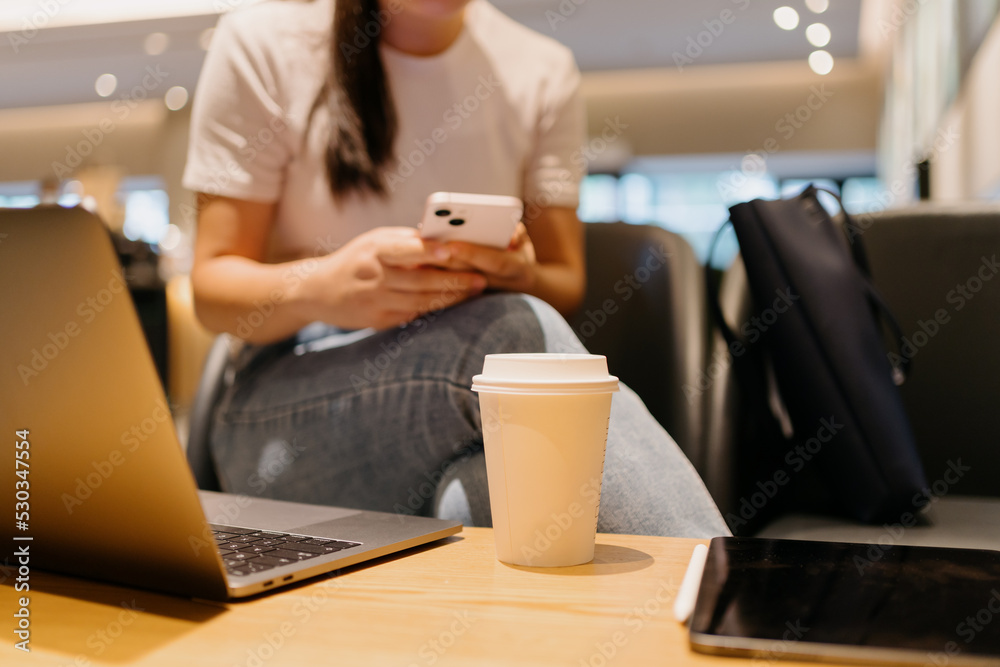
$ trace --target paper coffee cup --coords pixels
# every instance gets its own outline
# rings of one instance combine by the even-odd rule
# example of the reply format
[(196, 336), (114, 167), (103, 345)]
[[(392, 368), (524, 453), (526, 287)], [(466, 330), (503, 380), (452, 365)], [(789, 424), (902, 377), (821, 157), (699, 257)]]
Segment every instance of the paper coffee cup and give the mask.
[(595, 537), (612, 394), (618, 390), (618, 378), (609, 375), (605, 356), (578, 354), (499, 354), (485, 356), (483, 373), (473, 378), (472, 390), (479, 392), (491, 507), (498, 560), (507, 563), (530, 566), (569, 566), (588, 562), (594, 558)]

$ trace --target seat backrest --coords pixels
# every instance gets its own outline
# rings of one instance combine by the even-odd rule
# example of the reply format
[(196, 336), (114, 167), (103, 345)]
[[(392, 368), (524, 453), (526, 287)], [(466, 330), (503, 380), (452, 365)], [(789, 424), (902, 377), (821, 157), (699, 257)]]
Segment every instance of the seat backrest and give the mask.
[(186, 450), (186, 455), (195, 477), (199, 490), (221, 491), (221, 487), (210, 448), (210, 436), (215, 409), (226, 388), (232, 381), (232, 364), (231, 364), (233, 340), (228, 334), (222, 334), (216, 337), (205, 357), (202, 373), (189, 413), (189, 427)]
[(702, 396), (697, 390), (703, 372), (707, 334), (707, 320), (704, 281), (701, 267), (690, 246), (682, 237), (659, 227), (621, 223), (589, 223), (585, 226), (587, 272), (587, 287), (583, 305), (570, 324), (589, 351), (607, 356), (610, 371), (638, 393), (652, 414), (667, 430), (697, 466), (702, 438)]
[[(710, 322), (709, 358), (707, 364), (709, 382), (704, 388), (704, 434), (703, 449), (704, 465), (699, 470), (708, 490), (725, 517), (738, 510), (740, 493), (746, 488), (748, 472), (757, 467), (745, 465), (743, 460), (754, 456), (752, 448), (756, 446), (758, 434), (748, 427), (756, 415), (750, 413), (743, 393), (745, 389), (738, 382), (733, 365), (734, 361), (726, 341), (715, 324)], [(732, 264), (724, 273), (720, 282), (718, 296), (721, 311), (727, 322), (738, 331), (751, 315), (753, 306), (746, 274), (741, 257), (737, 256)]]
[[(930, 484), (943, 480), (936, 490), (961, 495), (1000, 496), (1000, 206), (979, 204), (950, 205), (928, 204), (858, 218), (872, 269), (874, 282), (899, 320), (905, 338), (904, 353), (913, 356), (913, 373), (900, 389)], [(965, 468), (959, 478), (956, 470), (958, 459)]]

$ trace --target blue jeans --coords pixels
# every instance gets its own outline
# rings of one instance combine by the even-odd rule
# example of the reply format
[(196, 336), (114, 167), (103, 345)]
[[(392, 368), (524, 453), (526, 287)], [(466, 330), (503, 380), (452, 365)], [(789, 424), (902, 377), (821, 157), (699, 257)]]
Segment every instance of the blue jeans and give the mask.
[[(327, 328), (310, 336), (305, 329), (297, 340), (244, 350), (234, 383), (217, 409), (211, 447), (224, 491), (281, 499), (394, 512), (429, 513), (440, 482), (458, 460), (481, 461), (482, 440), (478, 396), (470, 390), (472, 376), (480, 372), (486, 353), (586, 351), (563, 318), (541, 300), (516, 294), (485, 295), (446, 310), (428, 314), (405, 327), (381, 332), (338, 332)], [(730, 534), (694, 467), (633, 392), (624, 386), (613, 398), (598, 525), (601, 532), (701, 537)], [(482, 509), (485, 488), (465, 488), (453, 483), (440, 506), (464, 516), (462, 496), (479, 500), (472, 520), (488, 525)], [(485, 487), (485, 473), (460, 480), (464, 484)]]

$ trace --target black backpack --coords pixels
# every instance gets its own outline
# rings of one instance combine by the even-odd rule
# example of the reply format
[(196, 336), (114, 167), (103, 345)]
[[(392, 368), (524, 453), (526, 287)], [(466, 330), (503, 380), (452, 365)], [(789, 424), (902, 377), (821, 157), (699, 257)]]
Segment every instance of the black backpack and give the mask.
[(729, 525), (737, 533), (740, 523), (758, 527), (761, 519), (787, 509), (830, 511), (867, 523), (898, 521), (905, 512), (917, 513), (912, 499), (926, 486), (925, 475), (897, 386), (909, 371), (906, 355), (892, 355), (892, 365), (883, 343), (881, 323), (888, 325), (896, 342), (903, 341), (898, 325), (872, 284), (860, 229), (847, 214), (840, 230), (818, 200), (816, 187), (810, 186), (796, 197), (772, 201), (760, 199), (732, 206), (730, 219), (736, 232), (754, 306), (754, 317), (734, 331), (721, 314), (711, 262), (706, 268), (714, 317), (732, 352), (734, 373), (758, 420), (755, 439), (738, 445), (751, 451), (741, 490), (746, 501), (756, 495), (782, 496), (770, 503), (769, 512), (753, 512), (741, 522), (738, 510)]

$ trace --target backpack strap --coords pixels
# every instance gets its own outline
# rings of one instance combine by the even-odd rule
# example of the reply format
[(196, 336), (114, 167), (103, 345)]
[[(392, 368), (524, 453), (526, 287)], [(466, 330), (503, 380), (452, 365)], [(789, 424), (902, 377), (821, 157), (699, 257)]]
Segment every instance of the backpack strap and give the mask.
[(901, 326), (872, 280), (871, 270), (866, 248), (862, 238), (863, 229), (846, 210), (840, 196), (828, 188), (809, 185), (803, 193), (816, 199), (819, 191), (826, 192), (836, 200), (841, 210), (844, 220), (843, 229), (853, 260), (860, 270), (864, 280), (868, 299), (871, 305), (874, 317), (889, 329), (891, 335), (890, 339), (898, 353), (890, 358), (893, 381), (898, 386), (903, 384), (912, 371), (912, 359), (902, 353), (903, 335)]
[(713, 262), (716, 248), (723, 233), (732, 226), (732, 221), (727, 219), (719, 228), (713, 236), (705, 266), (706, 288), (710, 312), (724, 339), (729, 347), (735, 343), (745, 344), (736, 335), (726, 320), (721, 308), (719, 297), (719, 291), (721, 287), (721, 282), (717, 273), (713, 268)]

